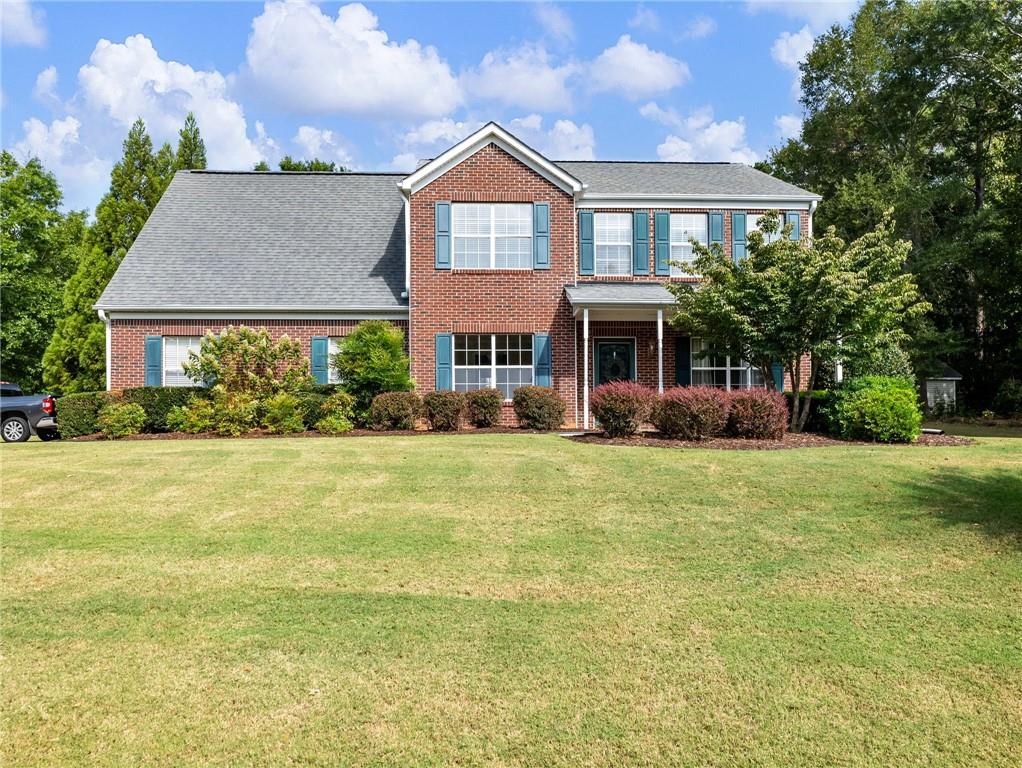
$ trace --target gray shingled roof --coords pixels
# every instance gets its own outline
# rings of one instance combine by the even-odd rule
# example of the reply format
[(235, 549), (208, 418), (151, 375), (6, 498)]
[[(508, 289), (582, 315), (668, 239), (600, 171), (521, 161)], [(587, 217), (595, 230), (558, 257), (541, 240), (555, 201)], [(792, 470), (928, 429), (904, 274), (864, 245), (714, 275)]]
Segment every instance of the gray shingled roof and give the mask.
[(147, 309), (378, 309), (405, 308), (408, 304), (400, 295), (404, 288), (404, 203), (396, 185), (402, 174), (264, 173), (193, 171), (178, 172), (96, 306), (104, 310)]
[(659, 162), (556, 161), (557, 165), (573, 175), (587, 185), (586, 194), (609, 194), (620, 195), (755, 196), (797, 197), (805, 199), (819, 199), (817, 195), (740, 163)]
[(625, 283), (603, 282), (594, 282), (565, 287), (569, 302), (574, 306), (585, 306), (619, 304), (637, 305), (641, 304), (658, 305), (669, 305), (675, 303), (675, 298), (662, 284), (653, 282), (629, 282)]

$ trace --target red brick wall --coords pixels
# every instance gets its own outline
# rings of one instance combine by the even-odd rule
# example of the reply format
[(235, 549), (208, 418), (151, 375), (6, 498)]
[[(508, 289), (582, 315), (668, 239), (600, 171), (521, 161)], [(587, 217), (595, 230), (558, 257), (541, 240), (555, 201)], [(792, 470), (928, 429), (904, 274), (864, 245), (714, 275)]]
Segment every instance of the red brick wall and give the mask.
[[(151, 335), (170, 336), (201, 336), (209, 331), (218, 332), (227, 327), (243, 325), (254, 328), (266, 327), (270, 332), (273, 339), (277, 339), (284, 335), (301, 342), (304, 356), (310, 356), (312, 336), (345, 336), (358, 324), (357, 320), (176, 320), (123, 320), (113, 319), (111, 323), (111, 384), (114, 389), (141, 386), (145, 384), (144, 357), (144, 338)], [(407, 333), (407, 321), (391, 321)]]
[[(551, 337), (552, 383), (568, 404), (567, 423), (575, 422), (575, 360), (572, 316), (563, 287), (574, 283), (576, 267), (575, 216), (572, 197), (502, 150), (491, 143), (411, 196), (410, 344), (413, 376), (421, 393), (435, 388), (435, 333), (549, 333)], [(550, 268), (546, 270), (435, 269), (434, 234), (435, 202), (547, 202), (550, 206)], [(509, 406), (505, 410), (505, 424), (514, 421)]]

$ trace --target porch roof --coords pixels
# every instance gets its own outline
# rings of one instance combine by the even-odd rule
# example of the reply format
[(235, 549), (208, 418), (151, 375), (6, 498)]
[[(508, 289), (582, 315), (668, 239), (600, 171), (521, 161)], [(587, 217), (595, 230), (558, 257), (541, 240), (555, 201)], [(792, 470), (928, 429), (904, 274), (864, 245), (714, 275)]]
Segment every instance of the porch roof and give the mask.
[(565, 288), (570, 305), (577, 308), (588, 307), (610, 308), (615, 307), (634, 307), (665, 308), (674, 305), (676, 299), (662, 284), (653, 282), (629, 282), (625, 283), (604, 282), (584, 283)]

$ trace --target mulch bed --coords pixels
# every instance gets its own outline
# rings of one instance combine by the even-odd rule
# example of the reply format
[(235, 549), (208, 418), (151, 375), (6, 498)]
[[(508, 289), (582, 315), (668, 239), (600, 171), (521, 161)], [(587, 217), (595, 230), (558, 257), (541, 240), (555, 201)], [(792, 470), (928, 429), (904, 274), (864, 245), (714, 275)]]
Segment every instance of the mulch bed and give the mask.
[[(625, 438), (609, 438), (600, 433), (589, 433), (581, 435), (572, 435), (567, 438), (578, 442), (619, 446), (645, 446), (667, 448), (689, 448), (731, 450), (780, 450), (800, 448), (855, 445), (876, 447), (884, 444), (840, 440), (824, 435), (813, 433), (786, 433), (781, 440), (765, 440), (730, 438), (713, 438), (702, 441), (690, 441), (666, 438), (654, 433), (647, 433)], [(959, 446), (970, 445), (974, 442), (968, 438), (946, 435), (924, 435), (919, 437), (916, 443), (894, 445), (913, 446)]]

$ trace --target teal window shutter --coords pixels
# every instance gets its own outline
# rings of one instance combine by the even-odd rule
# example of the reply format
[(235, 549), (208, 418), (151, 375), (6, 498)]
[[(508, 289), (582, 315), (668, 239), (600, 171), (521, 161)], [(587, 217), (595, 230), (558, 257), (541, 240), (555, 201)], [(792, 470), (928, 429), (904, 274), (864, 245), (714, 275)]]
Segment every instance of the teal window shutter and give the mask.
[(792, 229), (790, 235), (790, 239), (797, 242), (800, 238), (800, 216), (798, 211), (788, 211), (785, 216), (786, 220), (786, 224), (792, 225)]
[(654, 241), (655, 263), (655, 274), (659, 276), (668, 276), (670, 272), (670, 214), (666, 212), (655, 212), (654, 217)]
[(633, 274), (642, 275), (649, 273), (649, 211), (634, 211), (633, 216)]
[(451, 269), (452, 265), (451, 252), (451, 202), (435, 202), (435, 269)]
[(579, 211), (579, 272), (583, 275), (593, 275), (595, 271), (594, 228), (593, 211)]
[(746, 256), (746, 212), (734, 212), (732, 215), (732, 260), (737, 264), (739, 260)]
[(453, 390), (453, 334), (436, 334), (435, 339), (435, 389), (439, 391)]
[(329, 342), (328, 337), (322, 336), (317, 336), (311, 338), (311, 369), (312, 375), (317, 384), (325, 384), (329, 383)]
[(533, 238), (534, 261), (532, 266), (536, 269), (550, 269), (550, 253), (549, 240), (550, 236), (549, 215), (549, 203), (534, 203), (533, 220), (534, 227)]
[(721, 212), (711, 212), (709, 215), (709, 241), (711, 245), (715, 243), (722, 245), (724, 244), (724, 214)]
[(533, 341), (534, 381), (536, 386), (551, 387), (552, 383), (551, 347), (549, 334), (534, 334)]
[(675, 362), (676, 384), (680, 386), (691, 386), (691, 341), (690, 337), (684, 337), (680, 336), (676, 338), (675, 353)]
[(784, 392), (784, 376), (783, 365), (779, 362), (773, 362), (771, 368), (771, 370), (777, 392)]
[(162, 386), (162, 360), (163, 356), (162, 352), (163, 344), (161, 336), (147, 336), (145, 339), (145, 386)]

